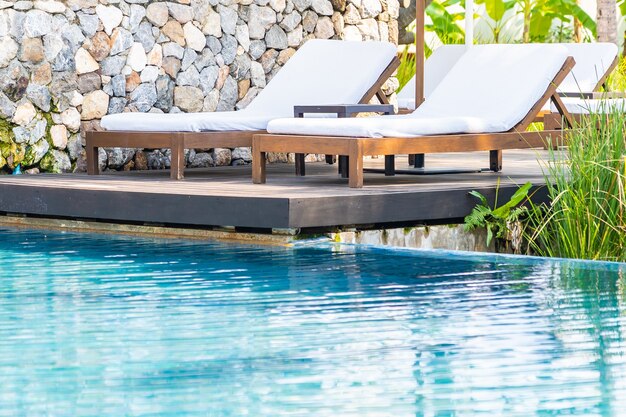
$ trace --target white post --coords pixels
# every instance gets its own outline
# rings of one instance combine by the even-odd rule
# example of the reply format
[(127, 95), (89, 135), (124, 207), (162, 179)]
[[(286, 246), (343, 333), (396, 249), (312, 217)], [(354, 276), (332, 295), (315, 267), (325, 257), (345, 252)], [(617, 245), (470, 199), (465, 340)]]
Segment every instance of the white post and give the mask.
[(474, 7), (474, 0), (466, 0), (465, 5), (465, 43), (468, 48), (473, 45), (474, 35), (474, 19), (473, 15)]

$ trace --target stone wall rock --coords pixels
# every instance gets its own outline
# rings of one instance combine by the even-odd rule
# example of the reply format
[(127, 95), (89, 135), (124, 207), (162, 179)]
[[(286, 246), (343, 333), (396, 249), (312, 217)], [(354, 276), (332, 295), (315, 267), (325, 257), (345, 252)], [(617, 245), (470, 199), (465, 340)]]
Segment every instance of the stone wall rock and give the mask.
[[(23, 172), (67, 172), (85, 170), (84, 131), (100, 128), (99, 119), (108, 114), (132, 111), (165, 113), (172, 112), (226, 111), (245, 108), (302, 44), (311, 38), (361, 40), (385, 40), (397, 43), (398, 0), (36, 0), (32, 1), (0, 1), (0, 174), (9, 174), (20, 164)], [(169, 150), (130, 150), (109, 149), (100, 151), (101, 169), (146, 169), (169, 168)], [(187, 163), (195, 167), (250, 163), (250, 149), (238, 148), (188, 152)], [(398, 83), (390, 82), (385, 85), (385, 92), (391, 95)], [(274, 157), (278, 161), (289, 161), (288, 155)]]

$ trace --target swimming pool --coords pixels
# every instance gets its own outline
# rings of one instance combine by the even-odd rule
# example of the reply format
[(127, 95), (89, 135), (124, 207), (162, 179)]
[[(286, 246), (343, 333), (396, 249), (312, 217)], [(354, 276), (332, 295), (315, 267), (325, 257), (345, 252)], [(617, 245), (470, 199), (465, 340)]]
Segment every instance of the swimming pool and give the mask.
[(620, 416), (626, 408), (625, 283), (620, 265), (375, 249), (328, 245), (288, 248), (24, 231), (0, 230), (0, 416), (425, 416)]

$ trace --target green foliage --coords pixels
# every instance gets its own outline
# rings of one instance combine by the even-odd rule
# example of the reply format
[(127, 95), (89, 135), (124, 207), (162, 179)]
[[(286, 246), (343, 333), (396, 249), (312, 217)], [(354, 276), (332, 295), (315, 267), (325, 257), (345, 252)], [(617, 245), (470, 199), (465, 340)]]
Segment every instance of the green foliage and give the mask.
[[(495, 42), (501, 42), (501, 31), (511, 18), (517, 13), (523, 15), (523, 25), (521, 41), (526, 42), (568, 41), (574, 36), (571, 26), (575, 18), (594, 36), (596, 32), (596, 22), (577, 4), (576, 0), (477, 0), (476, 4), (484, 4), (488, 20)], [(559, 26), (555, 31), (553, 27), (555, 22), (559, 22)]]
[(498, 195), (500, 186), (500, 182), (498, 178), (495, 201), (493, 207), (490, 206), (485, 196), (475, 190), (469, 193), (480, 201), (472, 211), (464, 220), (464, 227), (467, 232), (479, 228), (485, 228), (487, 232), (487, 245), (489, 246), (493, 238), (502, 239), (506, 239), (508, 234), (510, 224), (519, 221), (522, 216), (527, 212), (527, 206), (520, 206), (524, 201), (528, 199), (528, 194), (533, 184), (529, 182), (520, 187), (505, 204), (498, 206)]
[[(19, 126), (9, 120), (0, 118), (0, 171), (5, 172), (13, 172), (18, 166), (27, 167), (36, 165), (35, 160), (35, 155), (36, 151), (34, 145), (30, 145), (25, 143), (17, 143), (13, 129)], [(46, 140), (52, 149), (51, 129), (54, 124), (51, 112), (42, 112), (38, 114), (47, 122), (45, 133), (43, 140)], [(56, 107), (53, 106), (52, 111), (57, 111)]]
[(489, 17), (495, 21), (501, 21), (504, 17), (505, 12), (510, 9), (514, 6), (514, 2), (506, 2), (502, 0), (479, 0), (475, 3), (480, 4), (485, 4), (486, 10)]
[(548, 39), (553, 22), (556, 20), (563, 22), (572, 23), (574, 18), (578, 19), (584, 28), (588, 30), (595, 36), (596, 30), (596, 22), (579, 6), (575, 0), (521, 0), (522, 3), (531, 2), (531, 13), (529, 19), (529, 26), (528, 39), (533, 42), (543, 42)]
[(21, 163), (24, 157), (25, 151), (24, 147), (20, 144), (15, 144), (15, 136), (12, 129), (17, 125), (5, 119), (0, 118), (0, 171), (6, 168), (11, 170)]
[(567, 153), (565, 157), (555, 150), (551, 152), (546, 171), (547, 190), (551, 204), (532, 207), (528, 220), (530, 228), (527, 239), (533, 251), (543, 256), (615, 261), (626, 261), (626, 141), (626, 117), (618, 108), (605, 115), (592, 115), (569, 134)]
[[(591, 40), (596, 34), (596, 21), (580, 7), (577, 0), (475, 0), (478, 5), (484, 5), (485, 9), (484, 15), (474, 16), (490, 26), (492, 36), (478, 41), (491, 42), (570, 42), (574, 40), (574, 22), (578, 21), (584, 30), (582, 33), (583, 39)], [(433, 0), (425, 10), (432, 23), (426, 25), (426, 30), (435, 34), (443, 44), (463, 43), (465, 36), (463, 28), (459, 24), (464, 18), (465, 0)], [(523, 22), (521, 33), (511, 34), (507, 29), (507, 37), (503, 37), (503, 30), (510, 27), (509, 22), (520, 14)], [(626, 17), (626, 0), (617, 0), (617, 4), (620, 8), (622, 15)]]
[(0, 118), (0, 142), (3, 142), (8, 143), (13, 141), (14, 139), (14, 135), (12, 130), (14, 126), (10, 121), (6, 119)]
[(415, 76), (416, 72), (416, 62), (415, 55), (409, 52), (409, 47), (406, 45), (400, 57), (400, 64), (398, 68), (396, 73), (396, 77), (399, 81), (399, 85), (398, 92), (409, 82), (411, 78)]
[(485, 4), (486, 11), (489, 18), (488, 23), (491, 28), (493, 37), (496, 43), (500, 41), (502, 29), (511, 17), (510, 14), (507, 18), (507, 12), (515, 7), (515, 1), (491, 0), (476, 0), (476, 4)]
[(619, 60), (618, 64), (615, 69), (611, 74), (608, 79), (606, 85), (608, 91), (617, 91), (626, 92), (626, 59), (622, 56)]
[(426, 14), (432, 19), (432, 24), (425, 26), (425, 29), (435, 33), (444, 44), (460, 44), (464, 42), (465, 38), (464, 30), (459, 26), (458, 22), (464, 20), (464, 11), (452, 13), (447, 8), (460, 3), (460, 0), (442, 0), (444, 1), (433, 0), (426, 9)]

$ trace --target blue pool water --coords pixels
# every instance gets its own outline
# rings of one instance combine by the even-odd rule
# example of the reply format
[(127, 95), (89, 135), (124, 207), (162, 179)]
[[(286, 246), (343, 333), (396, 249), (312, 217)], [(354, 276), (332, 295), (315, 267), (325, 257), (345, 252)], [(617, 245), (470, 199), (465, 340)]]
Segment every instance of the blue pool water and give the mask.
[(597, 264), (332, 246), (287, 248), (0, 230), (0, 416), (433, 416), (622, 416), (626, 414), (626, 289), (622, 268), (616, 264)]

